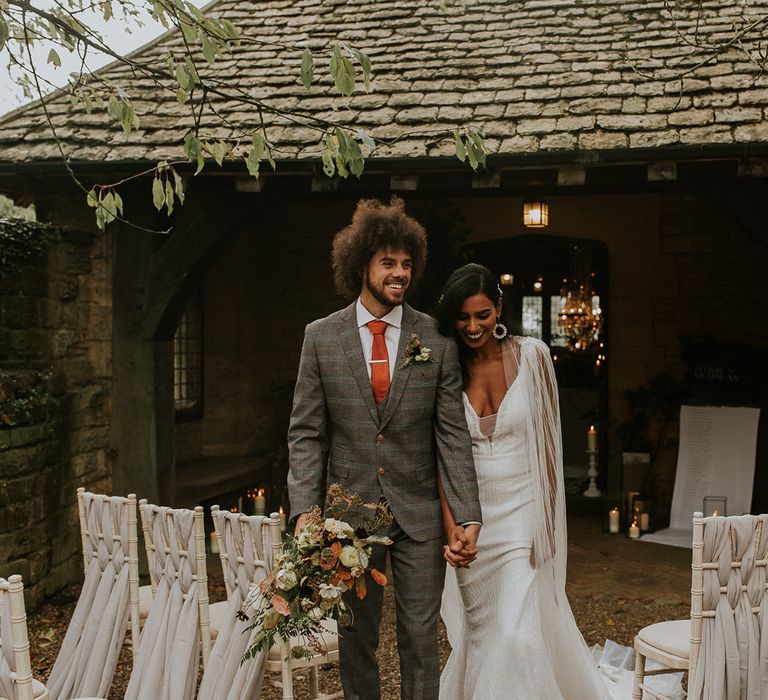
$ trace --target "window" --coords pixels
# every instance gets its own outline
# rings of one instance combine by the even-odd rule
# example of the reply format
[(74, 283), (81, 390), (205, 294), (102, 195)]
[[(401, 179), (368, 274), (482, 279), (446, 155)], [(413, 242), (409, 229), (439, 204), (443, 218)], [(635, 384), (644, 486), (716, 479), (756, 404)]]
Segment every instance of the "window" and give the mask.
[(563, 347), (567, 346), (567, 341), (566, 337), (561, 331), (559, 323), (559, 316), (565, 302), (565, 298), (559, 295), (550, 297), (550, 330), (551, 338), (550, 345), (553, 346)]
[(541, 296), (522, 296), (522, 317), (523, 331), (524, 335), (531, 336), (542, 340), (543, 324), (543, 301)]
[(187, 414), (192, 413), (198, 413), (202, 407), (202, 337), (200, 303), (197, 298), (188, 306), (181, 319), (174, 338), (173, 352), (174, 374), (174, 405), (177, 413)]

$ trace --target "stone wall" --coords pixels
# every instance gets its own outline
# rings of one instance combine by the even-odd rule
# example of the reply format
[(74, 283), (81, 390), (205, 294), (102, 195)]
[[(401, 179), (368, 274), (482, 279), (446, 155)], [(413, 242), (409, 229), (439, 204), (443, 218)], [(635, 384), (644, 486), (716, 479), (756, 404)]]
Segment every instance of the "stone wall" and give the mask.
[(39, 372), (46, 376), (47, 406), (35, 416), (33, 424), (0, 427), (0, 575), (20, 574), (24, 577), (29, 606), (35, 607), (44, 597), (82, 578), (82, 566), (75, 490), (80, 486), (108, 493), (111, 485), (109, 458), (111, 319), (108, 242), (104, 236), (66, 230), (50, 235), (46, 255), (15, 273), (0, 275), (0, 371), (24, 379)]

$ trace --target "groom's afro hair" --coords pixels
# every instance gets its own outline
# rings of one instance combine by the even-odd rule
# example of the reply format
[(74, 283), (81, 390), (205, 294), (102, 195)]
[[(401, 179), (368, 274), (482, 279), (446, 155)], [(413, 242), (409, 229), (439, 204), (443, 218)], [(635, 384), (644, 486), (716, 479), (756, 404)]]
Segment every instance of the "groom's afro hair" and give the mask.
[(350, 225), (338, 232), (334, 238), (332, 249), (332, 264), (336, 289), (341, 296), (352, 299), (358, 296), (362, 287), (362, 272), (379, 249), (406, 250), (412, 258), (411, 287), (415, 287), (424, 272), (427, 256), (427, 235), (425, 229), (413, 218), (406, 214), (403, 199), (393, 195), (388, 205), (374, 199), (361, 199), (358, 203)]

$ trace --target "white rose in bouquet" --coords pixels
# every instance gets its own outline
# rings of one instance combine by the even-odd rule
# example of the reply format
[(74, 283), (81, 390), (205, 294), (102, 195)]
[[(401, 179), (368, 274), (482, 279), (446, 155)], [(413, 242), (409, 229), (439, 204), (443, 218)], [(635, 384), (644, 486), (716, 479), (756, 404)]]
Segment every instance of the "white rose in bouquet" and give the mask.
[(347, 545), (349, 546), (344, 546), (339, 557), (341, 564), (348, 568), (350, 568), (361, 566), (360, 551), (356, 547)]

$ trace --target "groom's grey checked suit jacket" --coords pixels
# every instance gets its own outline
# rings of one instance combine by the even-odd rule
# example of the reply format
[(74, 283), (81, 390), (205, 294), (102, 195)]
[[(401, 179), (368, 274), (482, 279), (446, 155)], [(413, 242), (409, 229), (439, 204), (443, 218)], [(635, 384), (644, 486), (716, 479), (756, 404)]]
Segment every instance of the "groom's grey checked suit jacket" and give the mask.
[[(399, 526), (414, 541), (424, 541), (443, 536), (443, 524), (436, 482), (438, 473), (448, 502), (456, 522), (481, 521), (477, 484), (461, 394), (461, 375), (455, 342), (438, 334), (434, 319), (404, 304), (398, 356), (388, 358), (395, 368), (388, 395), (380, 406), (375, 403), (360, 341), (354, 304), (306, 327), (288, 437), (290, 453), (289, 494), (293, 516), (323, 504), (326, 469), (328, 483), (339, 482), (366, 501), (376, 501), (384, 495)], [(404, 348), (415, 333), (423, 346), (431, 349), (431, 362), (413, 362), (403, 368)]]

